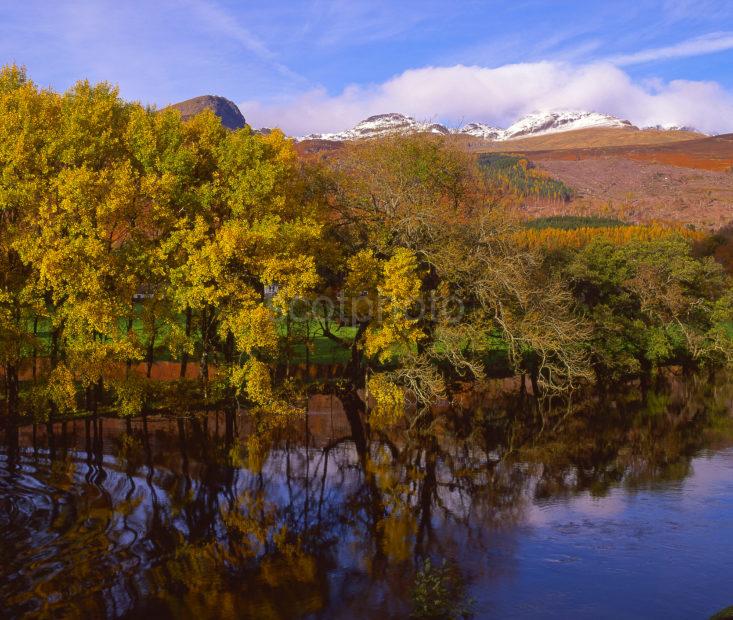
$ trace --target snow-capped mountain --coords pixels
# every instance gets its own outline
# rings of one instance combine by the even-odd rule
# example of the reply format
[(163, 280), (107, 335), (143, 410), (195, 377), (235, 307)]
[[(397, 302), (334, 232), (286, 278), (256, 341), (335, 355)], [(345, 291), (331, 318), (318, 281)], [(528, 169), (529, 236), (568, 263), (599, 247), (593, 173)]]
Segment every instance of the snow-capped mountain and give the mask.
[(409, 116), (397, 113), (375, 115), (363, 120), (351, 129), (334, 133), (312, 134), (295, 139), (300, 140), (320, 140), (343, 141), (380, 137), (393, 134), (427, 133), (467, 135), (494, 141), (500, 141), (574, 130), (599, 127), (634, 127), (629, 121), (605, 114), (583, 111), (552, 111), (533, 113), (522, 118), (507, 128), (503, 129), (476, 122), (467, 124), (458, 129), (451, 129), (441, 124), (420, 122)]
[(504, 131), (502, 129), (484, 124), (473, 122), (465, 125), (458, 130), (451, 133), (464, 134), (491, 140), (501, 139)]
[(569, 111), (539, 112), (527, 115), (508, 127), (504, 132), (501, 139), (505, 140), (523, 137), (568, 131), (580, 129), (604, 127), (634, 127), (630, 122), (610, 115), (593, 112)]
[(312, 134), (297, 139), (300, 140), (311, 140), (315, 139), (341, 141), (380, 137), (392, 134), (423, 133), (430, 133), (447, 134), (451, 132), (443, 125), (418, 122), (414, 118), (397, 113), (390, 113), (371, 116), (359, 123), (351, 129), (334, 133)]

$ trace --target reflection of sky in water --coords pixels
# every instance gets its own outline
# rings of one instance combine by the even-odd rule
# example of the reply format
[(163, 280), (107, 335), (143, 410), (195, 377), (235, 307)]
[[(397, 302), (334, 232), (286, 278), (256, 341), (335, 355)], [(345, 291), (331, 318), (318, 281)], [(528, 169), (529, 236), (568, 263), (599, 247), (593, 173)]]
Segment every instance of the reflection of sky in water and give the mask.
[[(629, 472), (600, 496), (574, 491), (577, 473), (570, 466), (562, 470), (559, 492), (539, 492), (542, 465), (498, 461), (498, 454), (460, 444), (446, 445), (435, 463), (435, 492), (428, 517), (427, 547), (434, 556), (454, 559), (467, 580), (477, 617), (524, 618), (700, 618), (733, 603), (733, 449), (702, 453), (676, 478), (629, 479)], [(30, 529), (30, 542), (19, 551), (24, 562), (51, 563), (44, 578), (64, 572), (64, 563), (53, 564), (54, 553), (63, 552), (65, 559), (94, 556), (120, 609), (129, 603), (127, 590), (115, 581), (117, 569), (130, 572), (145, 589), (141, 569), (154, 562), (158, 549), (147, 536), (160, 519), (188, 539), (197, 523), (183, 498), (204, 498), (194, 509), (226, 508), (232, 500), (263, 490), (267, 503), (277, 508), (277, 521), (330, 548), (330, 559), (321, 563), (330, 594), (322, 617), (400, 617), (408, 593), (412, 556), (402, 565), (396, 562), (378, 579), (371, 574), (375, 545), (374, 516), (407, 513), (420, 520), (419, 488), (426, 469), (424, 455), (407, 461), (420, 475), (408, 476), (405, 462), (393, 469), (384, 447), (372, 449), (371, 489), (353, 441), (342, 441), (326, 452), (321, 444), (307, 450), (297, 443), (271, 451), (260, 473), (229, 465), (213, 452), (214, 440), (208, 446), (189, 436), (188, 477), (182, 475), (178, 439), (170, 427), (151, 434), (153, 462), (147, 463), (141, 447), (131, 461), (118, 459), (112, 424), (104, 455), (90, 459), (79, 436), (68, 461), (49, 461), (45, 447), (34, 453), (26, 448), (14, 480), (8, 476), (6, 455), (0, 453), (0, 501), (8, 488), (19, 497), (12, 518)], [(81, 537), (65, 536), (63, 520), (57, 515), (54, 528), (49, 528), (50, 496), (63, 486), (61, 517), (76, 505), (98, 507), (108, 545), (90, 548)], [(385, 481), (390, 475), (407, 486), (393, 498)], [(222, 540), (227, 535), (221, 521), (214, 518), (213, 533)], [(394, 596), (403, 597), (403, 603), (391, 603)], [(0, 528), (7, 517), (0, 510)]]
[[(453, 514), (450, 520), (435, 514), (433, 522), (446, 554), (467, 569), (478, 616), (489, 614), (503, 618), (566, 617), (571, 609), (573, 617), (604, 618), (694, 618), (702, 608), (713, 612), (733, 602), (733, 449), (693, 459), (690, 476), (681, 481), (647, 483), (642, 489), (612, 488), (605, 497), (595, 497), (587, 492), (559, 499), (533, 500), (532, 478), (515, 506), (520, 516), (518, 522), (505, 521), (475, 522), (466, 527), (456, 525), (454, 518), (477, 517), (465, 495), (448, 487), (448, 469), (440, 468), (446, 486), (439, 490), (441, 502)], [(327, 487), (344, 491), (331, 496), (329, 500), (339, 502), (359, 485), (359, 471), (352, 467), (346, 475), (336, 466), (326, 473)], [(354, 531), (345, 531), (339, 554), (339, 574), (363, 568)], [(285, 465), (283, 454), (272, 457), (266, 469), (274, 480)], [(308, 467), (317, 479), (323, 475), (322, 459), (312, 457)], [(353, 464), (357, 458), (353, 449), (338, 450), (335, 458)], [(279, 501), (288, 501), (281, 486)]]
[[(693, 459), (691, 476), (681, 482), (660, 483), (647, 490), (612, 489), (606, 497), (596, 498), (587, 493), (555, 502), (532, 503), (526, 510), (526, 522), (513, 533), (512, 568), (497, 581), (480, 579), (471, 590), (479, 609), (493, 610), (501, 618), (566, 617), (570, 608), (574, 617), (603, 618), (698, 618), (702, 609), (711, 614), (733, 602), (733, 450)], [(471, 558), (476, 564), (491, 572), (490, 559)]]

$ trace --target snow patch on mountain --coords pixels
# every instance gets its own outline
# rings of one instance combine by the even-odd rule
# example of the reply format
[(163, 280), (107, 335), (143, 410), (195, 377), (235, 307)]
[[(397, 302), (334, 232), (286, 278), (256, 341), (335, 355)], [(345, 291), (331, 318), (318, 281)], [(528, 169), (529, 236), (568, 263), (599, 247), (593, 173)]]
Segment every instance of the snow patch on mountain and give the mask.
[(693, 127), (683, 125), (679, 125), (671, 123), (665, 124), (659, 124), (648, 126), (643, 127), (644, 130), (671, 131), (683, 131), (697, 133), (704, 135), (707, 135)]

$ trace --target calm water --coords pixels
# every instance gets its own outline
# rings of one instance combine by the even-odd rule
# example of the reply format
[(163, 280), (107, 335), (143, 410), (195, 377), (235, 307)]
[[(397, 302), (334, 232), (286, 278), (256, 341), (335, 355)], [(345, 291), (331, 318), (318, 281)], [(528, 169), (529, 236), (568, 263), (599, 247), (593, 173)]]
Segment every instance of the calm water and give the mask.
[(635, 392), (591, 399), (572, 410), (557, 409), (541, 415), (521, 407), (513, 397), (487, 397), (462, 411), (439, 416), (429, 433), (381, 433), (362, 428), (332, 397), (313, 397), (309, 413), (286, 430), (253, 432), (248, 416), (222, 413), (188, 418), (154, 418), (28, 426), (4, 438), (0, 456), (0, 594), (3, 616), (112, 617), (403, 618), (425, 604), (434, 611), (471, 612), (476, 618), (705, 618), (733, 602), (733, 439), (729, 386), (675, 381), (670, 387), (642, 396)]

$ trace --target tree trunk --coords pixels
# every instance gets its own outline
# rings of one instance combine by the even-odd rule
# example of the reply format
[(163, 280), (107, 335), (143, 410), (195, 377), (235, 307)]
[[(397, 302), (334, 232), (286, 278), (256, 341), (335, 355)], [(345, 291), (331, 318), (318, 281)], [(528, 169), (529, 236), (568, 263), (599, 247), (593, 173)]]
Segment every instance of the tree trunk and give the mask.
[(310, 348), (311, 342), (310, 323), (309, 321), (306, 322), (305, 349), (305, 372), (306, 382), (310, 381)]
[(290, 366), (291, 350), (290, 346), (291, 342), (291, 319), (290, 312), (288, 312), (286, 318), (286, 347), (285, 345), (286, 369), (285, 376), (288, 377), (290, 376)]
[(645, 397), (651, 385), (652, 373), (653, 369), (652, 365), (646, 358), (642, 356), (639, 360), (641, 370), (640, 371), (640, 385), (642, 392), (643, 396)]
[(152, 368), (154, 361), (154, 352), (155, 334), (154, 330), (148, 342), (146, 358), (146, 376), (149, 380), (151, 378)]
[(519, 392), (520, 399), (522, 399), (523, 400), (526, 396), (527, 392), (526, 383), (526, 373), (522, 372), (521, 376)]
[(228, 331), (226, 336), (225, 355), (226, 362), (229, 366), (233, 363), (234, 359), (234, 346), (235, 348), (234, 336), (232, 332)]
[(208, 323), (209, 319), (209, 307), (207, 304), (202, 311), (201, 322), (202, 344), (202, 351), (200, 363), (200, 370), (204, 388), (204, 398), (208, 398), (209, 362), (208, 358), (209, 352), (209, 327)]
[[(129, 337), (132, 332), (134, 323), (134, 319), (132, 315), (128, 317), (127, 326), (127, 333)], [(131, 371), (132, 359), (128, 358), (126, 362), (126, 375), (128, 378)], [(133, 309), (134, 311), (134, 304)]]
[[(181, 357), (180, 368), (180, 378), (185, 378), (186, 374), (189, 357), (187, 350), (184, 350)], [(187, 339), (190, 338), (192, 318), (192, 312), (190, 307), (187, 307), (186, 311), (185, 334)]]
[(33, 329), (34, 340), (34, 344), (32, 354), (32, 378), (34, 384), (37, 380), (37, 350), (36, 341), (38, 325), (38, 316), (34, 316)]
[(53, 371), (56, 367), (58, 363), (58, 346), (59, 328), (53, 328), (51, 334), (50, 362), (50, 370)]
[(12, 364), (6, 364), (5, 368), (6, 390), (6, 398), (8, 418), (10, 422), (14, 422), (18, 416), (18, 408), (19, 386), (18, 374), (17, 367)]
[(534, 397), (538, 399), (541, 395), (541, 391), (539, 386), (538, 375), (538, 370), (536, 364), (532, 366), (530, 374), (531, 383)]
[(98, 416), (98, 411), (100, 403), (104, 404), (103, 403), (103, 394), (104, 386), (103, 379), (101, 376), (94, 385), (92, 389), (93, 391), (93, 415), (96, 420)]
[(365, 379), (364, 375), (361, 371), (362, 361), (362, 354), (359, 348), (359, 344), (363, 335), (368, 327), (368, 323), (364, 322), (359, 324), (357, 333), (354, 338), (351, 348), (351, 359), (346, 370), (346, 375), (351, 379), (354, 389), (364, 387), (365, 383)]

